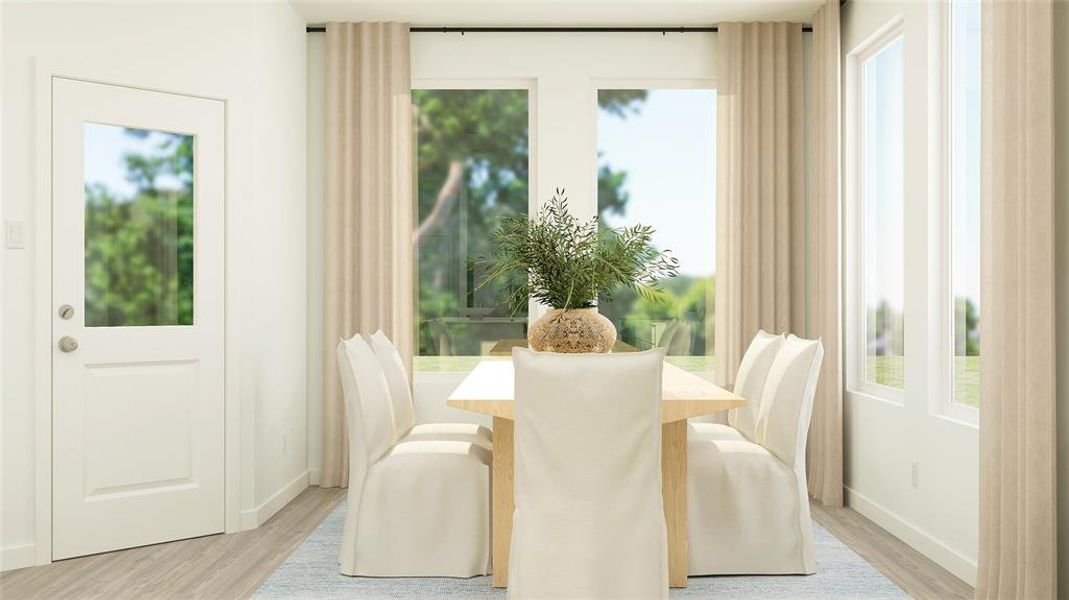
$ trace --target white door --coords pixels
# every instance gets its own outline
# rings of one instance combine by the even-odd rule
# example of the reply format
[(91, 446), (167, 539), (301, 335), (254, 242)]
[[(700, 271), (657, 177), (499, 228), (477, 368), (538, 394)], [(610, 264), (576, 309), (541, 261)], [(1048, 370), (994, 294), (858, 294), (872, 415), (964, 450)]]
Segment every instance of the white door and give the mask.
[(224, 527), (223, 373), (224, 291), (224, 103), (173, 94), (54, 78), (52, 99), (53, 305), (53, 560), (221, 532)]

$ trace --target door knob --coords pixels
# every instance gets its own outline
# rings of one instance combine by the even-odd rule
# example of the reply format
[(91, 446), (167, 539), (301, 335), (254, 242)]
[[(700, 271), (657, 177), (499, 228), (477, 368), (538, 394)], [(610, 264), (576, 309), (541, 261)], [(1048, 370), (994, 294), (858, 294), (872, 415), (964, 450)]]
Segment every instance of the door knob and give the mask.
[(71, 352), (77, 349), (79, 344), (75, 338), (68, 336), (63, 336), (59, 341), (58, 346), (61, 351), (67, 353)]

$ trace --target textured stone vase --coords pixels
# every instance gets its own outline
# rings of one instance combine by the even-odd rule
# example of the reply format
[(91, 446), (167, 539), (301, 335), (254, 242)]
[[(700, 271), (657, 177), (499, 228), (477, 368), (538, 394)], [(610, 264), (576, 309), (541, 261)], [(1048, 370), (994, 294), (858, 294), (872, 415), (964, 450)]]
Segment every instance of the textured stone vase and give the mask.
[(617, 332), (612, 322), (598, 313), (596, 308), (585, 308), (581, 309), (552, 309), (545, 314), (531, 325), (528, 332), (528, 341), (531, 348), (537, 351), (565, 353), (606, 353), (611, 350), (616, 340)]

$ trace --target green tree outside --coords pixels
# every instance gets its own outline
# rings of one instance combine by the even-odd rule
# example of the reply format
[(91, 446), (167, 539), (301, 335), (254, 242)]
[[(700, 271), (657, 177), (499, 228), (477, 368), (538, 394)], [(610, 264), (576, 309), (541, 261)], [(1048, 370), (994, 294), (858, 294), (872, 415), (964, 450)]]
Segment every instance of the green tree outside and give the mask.
[[(119, 192), (100, 182), (85, 184), (85, 314), (87, 326), (189, 325), (193, 323), (194, 243), (193, 170), (193, 136), (125, 129), (124, 134), (132, 139), (159, 141), (150, 152), (128, 152), (114, 159), (123, 163), (125, 178), (136, 190), (131, 197), (121, 197)], [(113, 127), (88, 123), (86, 152), (108, 150), (94, 146), (94, 128)], [(94, 173), (86, 173), (86, 180), (92, 179)], [(165, 177), (170, 185), (159, 185)]]

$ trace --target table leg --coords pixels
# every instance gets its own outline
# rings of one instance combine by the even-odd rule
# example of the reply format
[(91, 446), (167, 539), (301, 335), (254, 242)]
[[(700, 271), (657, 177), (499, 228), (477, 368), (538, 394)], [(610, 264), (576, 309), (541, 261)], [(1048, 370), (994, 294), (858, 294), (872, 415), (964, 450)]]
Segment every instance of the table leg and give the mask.
[(514, 508), (514, 421), (494, 416), (493, 423), (492, 497), (492, 553), (493, 587), (503, 588), (507, 587), (508, 575), (508, 565)]
[[(687, 497), (687, 438), (688, 428), (686, 419), (662, 424), (662, 491), (668, 542), (669, 587), (686, 587), (688, 567), (688, 520)], [(495, 455), (497, 450), (495, 437)]]

